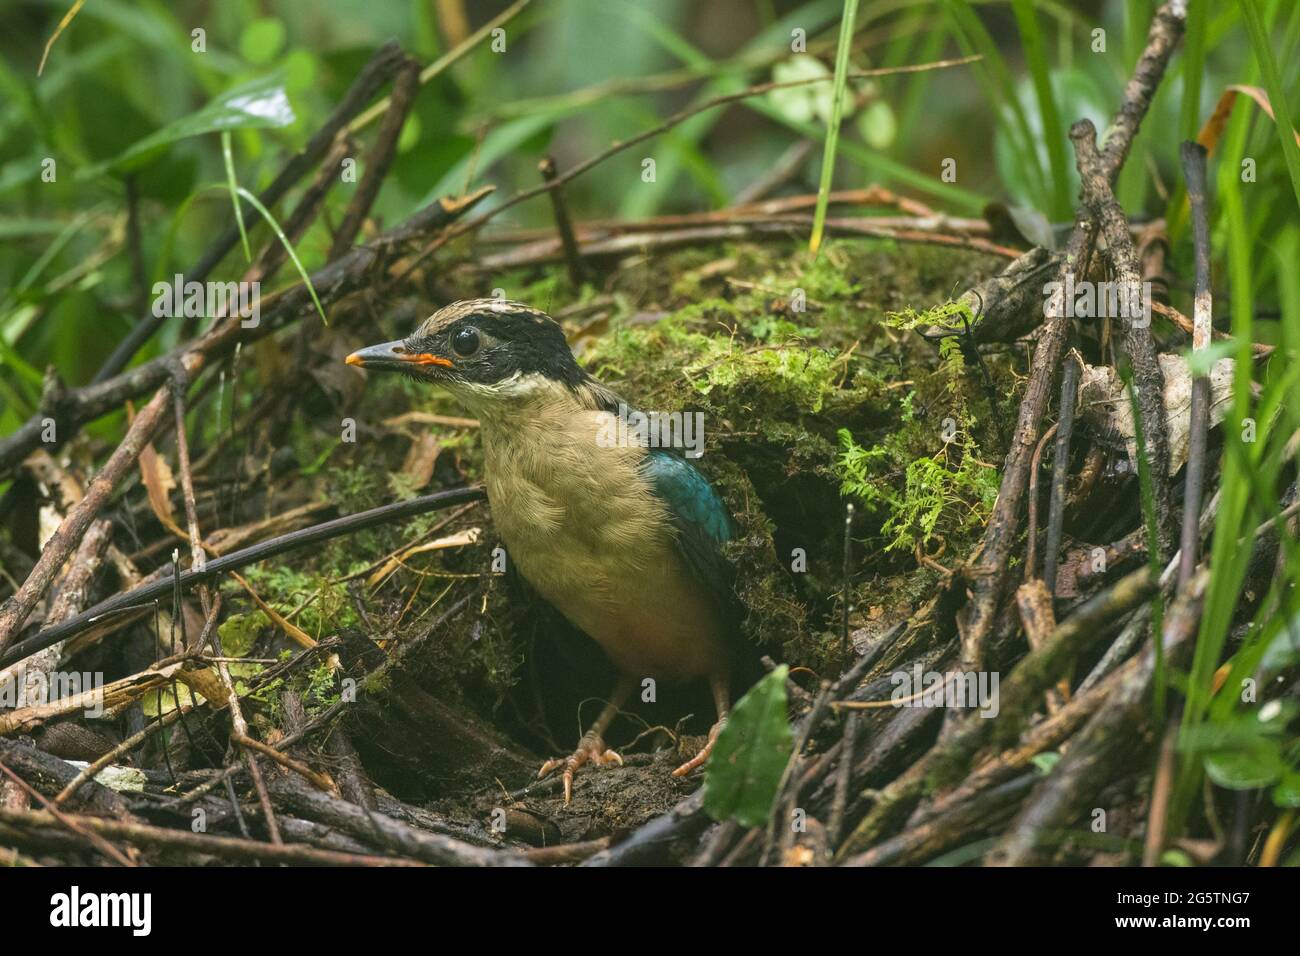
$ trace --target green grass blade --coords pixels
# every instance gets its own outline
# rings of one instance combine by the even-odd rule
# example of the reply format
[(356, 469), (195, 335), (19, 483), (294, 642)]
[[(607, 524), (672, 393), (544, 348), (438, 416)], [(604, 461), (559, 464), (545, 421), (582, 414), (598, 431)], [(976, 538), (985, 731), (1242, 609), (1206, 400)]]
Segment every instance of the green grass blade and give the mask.
[(221, 132), (221, 143), (224, 163), (227, 179), (227, 183), (246, 260), (251, 262), (252, 257), (242, 212), (242, 208), (238, 197), (239, 189), (234, 169), (230, 130)]
[(1066, 138), (1059, 111), (1051, 85), (1050, 69), (1032, 0), (1013, 0), (1012, 6), (1020, 32), (1022, 44), (1038, 102), (1049, 159), (1051, 176), (1052, 216), (1061, 219), (1069, 218), (1072, 210), (1069, 164), (1065, 146)]
[(1180, 127), (1183, 139), (1194, 139), (1199, 131), (1201, 122), (1200, 113), (1200, 103), (1206, 51), (1206, 38), (1208, 18), (1207, 0), (1189, 0), (1183, 47), (1183, 77), (1184, 85), (1181, 112)]
[(828, 201), (832, 183), (849, 68), (849, 60), (854, 32), (858, 0), (845, 0), (835, 64), (833, 100), (830, 121), (827, 126), (817, 201), (809, 248), (814, 255), (818, 252), (823, 238)]
[(237, 192), (257, 210), (273, 231), (285, 249), (287, 254), (301, 277), (324, 324), (329, 325), (328, 320), (309, 276), (291, 244), (279, 224), (258, 198), (243, 187), (237, 187)]
[(1287, 168), (1298, 205), (1300, 205), (1300, 146), (1296, 142), (1290, 119), (1292, 115), (1283, 85), (1256, 0), (1239, 0), (1257, 62), (1261, 71), (1273, 110)]

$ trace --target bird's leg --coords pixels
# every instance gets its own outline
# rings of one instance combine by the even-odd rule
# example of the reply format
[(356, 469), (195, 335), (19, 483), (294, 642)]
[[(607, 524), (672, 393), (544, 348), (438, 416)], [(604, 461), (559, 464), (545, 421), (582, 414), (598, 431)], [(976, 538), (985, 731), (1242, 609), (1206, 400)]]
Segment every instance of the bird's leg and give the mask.
[(589, 761), (599, 766), (611, 763), (624, 764), (621, 756), (611, 749), (607, 749), (603, 740), (603, 734), (635, 687), (635, 679), (621, 676), (612, 691), (604, 709), (583, 736), (574, 752), (566, 758), (555, 758), (545, 761), (538, 774), (538, 779), (543, 778), (556, 769), (563, 766), (563, 783), (566, 806), (571, 802), (573, 778), (578, 769)]
[(679, 777), (684, 776), (705, 763), (711, 753), (717, 738), (726, 721), (730, 708), (730, 683), (728, 673), (713, 673), (710, 678), (710, 684), (713, 694), (717, 716), (717, 720), (711, 728), (705, 745), (698, 754), (674, 770), (672, 775)]

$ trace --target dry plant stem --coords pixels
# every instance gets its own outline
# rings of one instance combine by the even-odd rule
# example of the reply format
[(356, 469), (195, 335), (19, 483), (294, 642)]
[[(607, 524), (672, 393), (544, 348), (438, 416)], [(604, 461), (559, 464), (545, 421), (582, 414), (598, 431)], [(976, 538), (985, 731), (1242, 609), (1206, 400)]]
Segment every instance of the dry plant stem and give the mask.
[[(422, 864), (400, 858), (360, 855), (297, 845), (275, 845), (239, 838), (193, 833), (188, 830), (171, 829), (132, 822), (109, 820), (97, 817), (62, 814), (64, 818), (96, 836), (118, 839), (140, 846), (203, 854), (231, 860), (304, 865), (347, 866), (413, 866)], [(50, 811), (19, 811), (0, 808), (0, 823), (30, 832), (53, 828), (58, 825), (58, 818)]]
[(99, 772), (137, 747), (154, 734), (175, 722), (184, 714), (188, 714), (195, 708), (196, 704), (187, 704), (170, 711), (158, 720), (149, 723), (140, 731), (130, 736), (89, 764), (53, 798), (53, 804), (58, 806), (70, 799), (83, 784), (97, 776)]
[[(1184, 587), (1193, 574), (1199, 555), (1199, 514), (1204, 482), (1209, 411), (1209, 379), (1203, 372), (1195, 376), (1192, 384), (1188, 457), (1185, 479), (1185, 495), (1180, 544), (1179, 587)], [(1199, 351), (1209, 347), (1212, 324), (1208, 221), (1206, 202), (1206, 150), (1198, 144), (1190, 141), (1182, 144), (1180, 151), (1191, 212), (1195, 253), (1195, 283), (1193, 349)]]
[[(45, 807), (45, 812), (51, 820), (86, 839), (95, 849), (114, 862), (126, 867), (134, 867), (136, 864), (99, 834), (88, 829), (77, 819), (61, 812), (42, 794), (25, 781), (4, 763), (0, 763), (0, 771), (14, 782), (29, 796), (34, 798)], [(0, 808), (0, 812), (29, 813), (34, 811), (8, 811)]]
[(330, 262), (342, 255), (352, 244), (372, 206), (394, 158), (399, 137), (419, 87), (419, 65), (413, 60), (407, 59), (399, 68), (394, 82), (390, 108), (385, 115), (374, 144), (367, 157), (366, 168), (335, 235), (327, 258)]
[[(272, 803), (254, 753), (248, 748), (240, 746), (240, 751), (257, 796), (266, 826), (268, 837), (274, 845), (283, 842), (276, 819)], [(248, 725), (243, 715), (235, 685), (227, 664), (220, 659), (217, 663), (218, 672), (228, 695), (232, 727), (231, 744), (236, 747), (239, 740), (248, 738)], [(208, 638), (214, 654), (222, 655), (215, 633)]]
[(250, 737), (240, 735), (231, 737), (240, 746), (263, 754), (286, 769), (298, 774), (320, 790), (337, 795), (337, 786), (328, 775), (315, 771), (301, 762), (262, 742)]
[(1177, 737), (1179, 720), (1176, 716), (1171, 718), (1167, 724), (1161, 746), (1152, 790), (1143, 851), (1142, 865), (1146, 867), (1156, 866), (1164, 849), (1168, 819), (1169, 801), (1172, 795), (1177, 754)]
[[(1016, 538), (1020, 507), (1039, 424), (1046, 415), (1051, 385), (1066, 341), (1069, 321), (1062, 315), (1049, 318), (1035, 348), (1032, 371), (1018, 417), (1016, 430), (1007, 456), (998, 498), (984, 538), (967, 568), (973, 597), (964, 616), (961, 662), (964, 669), (981, 670), (985, 646), (998, 613), (1007, 578), (1007, 566)], [(1126, 87), (1123, 101), (1108, 135), (1100, 171), (1092, 166), (1078, 144), (1087, 133), (1076, 124), (1070, 130), (1080, 174), (1084, 179), (1101, 173), (1108, 182), (1114, 183), (1133, 138), (1183, 30), (1186, 9), (1182, 0), (1169, 0), (1157, 10), (1134, 75)], [(1063, 283), (1067, 276), (1082, 278), (1092, 227), (1086, 209), (1080, 208), (1068, 243), (1059, 278)]]
[[(69, 564), (68, 569), (58, 584), (57, 594), (51, 603), (46, 619), (47, 624), (55, 625), (72, 617), (85, 605), (93, 579), (111, 539), (113, 523), (101, 519), (93, 522), (82, 540)], [(11, 681), (20, 689), (30, 687), (37, 673), (42, 675), (56, 669), (64, 645), (60, 642), (14, 668), (0, 668), (0, 687)]]
[[(173, 383), (172, 390), (178, 463), (191, 552), (191, 567), (202, 570), (206, 562), (206, 556), (198, 523), (191, 465), (185, 423), (185, 387), (183, 377), (178, 377)], [(208, 586), (202, 583), (199, 587), (200, 603), (206, 618), (210, 620), (213, 603)], [(193, 640), (190, 645), (196, 649), (201, 645)]]
[(1039, 440), (1031, 460), (1028, 483), (1027, 555), (1025, 565), (1025, 581), (1035, 579), (1037, 564), (1039, 479), (1042, 454), (1047, 444), (1056, 433), (1058, 425), (1054, 424), (1047, 429)]
[(337, 829), (363, 842), (382, 845), (388, 851), (428, 863), (446, 866), (474, 867), (527, 865), (526, 861), (516, 853), (474, 846), (443, 834), (415, 827), (382, 813), (376, 813), (332, 795), (309, 788), (295, 778), (282, 776), (271, 783), (280, 804), (304, 817)]
[(835, 781), (831, 810), (827, 827), (827, 844), (833, 848), (839, 844), (847, 802), (852, 773), (855, 746), (861, 716), (855, 712), (850, 712), (846, 718), (842, 735), (838, 770)]
[[(562, 187), (557, 185), (549, 191), (556, 226), (564, 253), (570, 280), (576, 288), (581, 286), (584, 274), (579, 248), (564, 198)], [(539, 172), (547, 184), (552, 183), (557, 178), (557, 168), (553, 158), (547, 155), (539, 163)]]
[(1043, 579), (1049, 593), (1054, 593), (1063, 530), (1066, 484), (1069, 472), (1070, 449), (1079, 381), (1081, 373), (1081, 359), (1075, 352), (1066, 356), (1062, 376), (1058, 422), (1056, 428), (1056, 441), (1046, 537)]
[[(585, 242), (618, 234), (669, 231), (684, 227), (723, 224), (748, 221), (765, 221), (773, 217), (812, 210), (818, 198), (814, 193), (754, 201), (739, 200), (733, 205), (723, 209), (667, 214), (645, 219), (587, 219), (574, 224), (575, 236)], [(905, 218), (882, 217), (871, 221), (893, 227), (911, 225), (918, 229), (947, 229), (956, 234), (989, 238), (993, 231), (986, 220), (942, 215), (923, 203), (875, 184), (861, 188), (838, 190), (828, 194), (829, 206), (892, 207), (905, 214)], [(553, 230), (544, 228), (493, 231), (479, 236), (479, 242), (486, 245), (525, 245), (542, 241), (554, 244)]]
[[(1150, 329), (1150, 315), (1142, 322), (1133, 317), (1115, 317), (1122, 330), (1123, 347), (1132, 368), (1137, 408), (1140, 414), (1150, 468), (1161, 552), (1165, 557), (1174, 551), (1174, 528), (1176, 523), (1172, 503), (1169, 471), (1170, 453), (1163, 399), (1164, 381)], [(1085, 205), (1090, 206), (1099, 224), (1101, 237), (1105, 240), (1104, 255), (1120, 288), (1136, 293), (1141, 287), (1141, 273), (1125, 215), (1114, 196), (1110, 184), (1104, 177), (1084, 175), (1082, 186)], [(1095, 153), (1094, 131), (1090, 121), (1080, 121), (1082, 133), (1076, 140), (1076, 149)]]
[[(17, 592), (0, 607), (0, 652), (7, 648), (51, 583), (64, 562), (80, 543), (82, 537), (118, 484), (126, 475), (165, 417), (169, 395), (167, 389), (161, 389), (137, 416), (122, 442), (90, 483), (82, 500), (75, 505), (47, 543), (32, 571)], [(196, 358), (195, 370), (203, 364), (201, 358)]]
[[(1108, 697), (1105, 708), (1098, 711), (1078, 735), (1047, 778), (1035, 790), (1013, 824), (986, 861), (990, 865), (1022, 866), (1042, 862), (1047, 858), (1046, 843), (1086, 810), (1088, 803), (1141, 741), (1138, 731), (1149, 720), (1149, 703), (1156, 667), (1154, 646), (1149, 646), (1137, 665), (1120, 671), (1125, 677)], [(1204, 570), (1196, 575), (1171, 609), (1164, 626), (1164, 650), (1172, 667), (1187, 654), (1198, 626), (1209, 572)]]
[[(358, 75), (340, 103), (304, 147), (287, 162), (275, 179), (258, 197), (268, 210), (326, 154), (339, 131), (366, 105), (404, 58), (401, 49), (394, 40), (379, 49)], [(149, 313), (142, 318), (99, 369), (92, 384), (104, 383), (125, 368), (139, 349), (161, 325), (165, 318)], [(202, 282), (240, 240), (240, 233), (233, 222), (208, 248), (199, 259), (184, 275), (187, 280)]]

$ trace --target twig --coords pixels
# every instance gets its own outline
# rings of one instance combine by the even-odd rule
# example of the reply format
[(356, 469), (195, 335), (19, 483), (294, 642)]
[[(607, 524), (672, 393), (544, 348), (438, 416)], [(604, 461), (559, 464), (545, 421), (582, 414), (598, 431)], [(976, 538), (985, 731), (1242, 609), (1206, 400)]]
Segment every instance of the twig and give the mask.
[[(581, 255), (564, 199), (562, 187), (556, 186), (549, 191), (555, 222), (562, 246), (571, 282), (575, 287), (580, 287), (584, 274)], [(557, 177), (557, 170), (554, 158), (545, 155), (538, 165), (539, 172), (547, 184), (552, 183)]]
[[(1169, 473), (1170, 455), (1168, 433), (1164, 404), (1164, 379), (1150, 329), (1150, 317), (1149, 313), (1142, 316), (1127, 315), (1119, 318), (1124, 350), (1132, 367), (1140, 425), (1149, 459), (1160, 549), (1165, 556), (1173, 552), (1175, 523)], [(1084, 204), (1091, 207), (1100, 225), (1100, 235), (1105, 240), (1104, 255), (1120, 289), (1125, 291), (1130, 304), (1140, 301), (1141, 275), (1136, 252), (1128, 228), (1126, 217), (1105, 177), (1085, 174), (1081, 176)], [(1090, 121), (1081, 120), (1071, 132), (1077, 151), (1095, 154), (1094, 129)]]
[(1036, 578), (1037, 565), (1039, 476), (1041, 468), (1041, 457), (1047, 443), (1057, 432), (1058, 424), (1053, 424), (1044, 433), (1038, 442), (1031, 460), (1028, 484), (1027, 552), (1024, 577), (1026, 581)]
[(257, 751), (287, 769), (300, 775), (318, 789), (337, 796), (338, 792), (337, 786), (329, 776), (316, 771), (279, 750), (251, 737), (239, 734), (232, 734), (232, 740), (243, 747)]
[[(794, 88), (834, 79), (830, 75), (786, 82), (772, 82), (757, 84), (740, 91), (714, 97), (681, 110), (661, 123), (626, 140), (618, 141), (606, 149), (566, 170), (552, 181), (520, 191), (492, 209), (459, 225), (453, 234), (458, 235), (473, 231), (505, 210), (549, 190), (566, 184), (612, 156), (645, 141), (661, 135), (693, 116), (709, 110), (780, 89)], [(966, 65), (979, 61), (983, 57), (976, 55), (921, 64), (859, 71), (849, 74), (850, 79), (917, 73)]]
[(418, 91), (418, 63), (408, 58), (399, 68), (394, 83), (390, 109), (385, 115), (374, 143), (367, 157), (365, 172), (346, 210), (334, 238), (326, 260), (331, 261), (343, 255), (351, 246), (373, 204), (396, 153), (398, 139)]
[[(422, 864), (401, 858), (361, 855), (298, 845), (274, 845), (240, 838), (194, 833), (188, 830), (171, 829), (132, 822), (119, 821), (81, 815), (61, 814), (66, 819), (99, 837), (114, 837), (137, 845), (201, 853), (226, 859), (302, 865), (357, 866), (413, 866)], [(59, 823), (56, 815), (48, 811), (25, 811), (0, 808), (0, 823), (16, 827), (35, 828), (51, 828)]]
[(1056, 444), (1046, 537), (1043, 578), (1049, 594), (1055, 593), (1056, 579), (1063, 528), (1066, 484), (1069, 472), (1070, 448), (1081, 368), (1081, 358), (1072, 352), (1065, 360), (1062, 376)]
[[(59, 810), (42, 794), (25, 781), (4, 763), (0, 761), (0, 771), (13, 780), (25, 793), (34, 798), (46, 808), (45, 812), (52, 821), (85, 838), (97, 850), (111, 860), (124, 867), (134, 867), (136, 864), (100, 835), (89, 830), (77, 819)], [(6, 811), (0, 807), (0, 812), (31, 813), (35, 811)]]

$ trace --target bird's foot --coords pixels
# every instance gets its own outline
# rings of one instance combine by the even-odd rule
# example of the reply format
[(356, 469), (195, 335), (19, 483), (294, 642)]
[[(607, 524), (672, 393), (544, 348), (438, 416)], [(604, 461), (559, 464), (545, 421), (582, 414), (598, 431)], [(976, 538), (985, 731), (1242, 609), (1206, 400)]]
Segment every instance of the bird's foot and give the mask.
[(722, 717), (710, 729), (705, 746), (692, 758), (675, 769), (671, 774), (676, 777), (682, 777), (704, 764), (710, 755), (719, 734), (726, 722), (726, 718)]
[(546, 761), (539, 770), (538, 779), (543, 778), (558, 768), (563, 768), (564, 801), (566, 806), (571, 802), (573, 778), (578, 769), (589, 762), (601, 767), (612, 763), (622, 766), (624, 761), (619, 754), (611, 749), (607, 749), (603, 740), (599, 735), (587, 734), (581, 740), (576, 750), (566, 758), (553, 758)]

